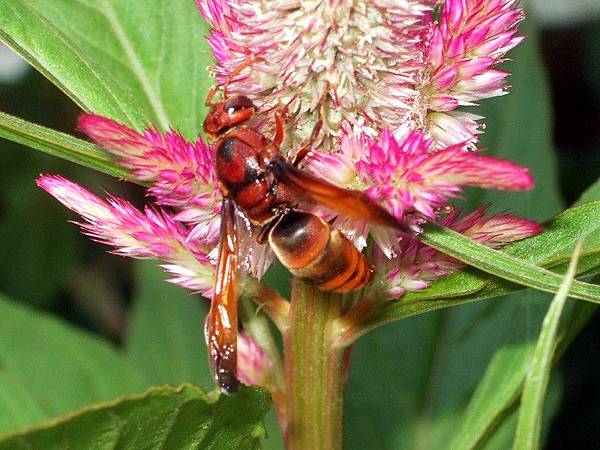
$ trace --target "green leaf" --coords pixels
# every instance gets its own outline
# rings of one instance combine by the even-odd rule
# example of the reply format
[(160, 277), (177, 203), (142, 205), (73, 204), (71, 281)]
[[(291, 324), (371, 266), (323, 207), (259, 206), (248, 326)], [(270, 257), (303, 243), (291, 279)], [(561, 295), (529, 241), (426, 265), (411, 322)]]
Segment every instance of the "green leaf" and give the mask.
[(229, 397), (221, 396), (215, 401), (210, 399), (199, 389), (190, 385), (184, 385), (179, 388), (155, 387), (140, 395), (127, 397), (106, 403), (94, 405), (76, 413), (52, 421), (37, 427), (0, 438), (0, 449), (10, 450), (40, 448), (49, 450), (78, 449), (112, 449), (116, 448), (139, 449), (154, 449), (158, 448), (173, 449), (259, 449), (259, 439), (265, 436), (262, 420), (271, 405), (268, 393), (259, 389), (243, 388), (237, 395)]
[[(555, 156), (553, 152), (551, 106), (548, 100), (548, 84), (543, 72), (539, 55), (534, 49), (538, 44), (538, 35), (532, 27), (531, 12), (526, 23), (527, 44), (518, 49), (512, 67), (511, 83), (514, 87), (505, 104), (503, 98), (492, 101), (498, 105), (492, 118), (486, 108), (487, 102), (483, 104), (484, 115), (490, 117), (484, 138), (488, 147), (493, 150), (498, 143), (504, 147), (499, 155), (515, 159), (529, 167), (536, 180), (536, 189), (530, 193), (519, 193), (508, 195), (487, 191), (479, 201), (491, 202), (495, 207), (508, 209), (528, 217), (544, 219), (559, 208), (561, 203), (557, 190), (559, 185), (556, 170)], [(499, 423), (504, 430), (508, 422), (509, 433), (503, 432), (504, 442), (495, 449), (511, 448), (517, 416), (512, 412), (513, 421), (509, 419), (523, 382), (534, 346), (534, 338), (547, 311), (545, 294), (525, 291), (492, 302), (497, 309), (512, 308), (515, 302), (522, 304), (522, 316), (507, 316), (496, 324), (516, 336), (498, 346), (482, 380), (464, 411), (464, 415), (455, 428), (449, 447), (457, 450), (481, 448), (488, 442), (496, 439)], [(590, 230), (586, 221), (592, 217), (582, 213), (580, 220), (570, 213), (576, 210), (559, 215), (552, 223), (545, 225), (545, 233), (506, 250), (512, 254), (538, 264), (544, 264), (560, 253), (570, 254), (577, 239)], [(481, 297), (500, 295), (519, 288), (509, 283), (498, 283), (497, 287), (480, 291)], [(570, 302), (569, 306), (575, 310), (581, 307), (587, 309), (597, 306), (586, 302)], [(499, 131), (495, 120), (500, 114), (503, 118)]]
[[(528, 340), (526, 344), (504, 346), (495, 353), (465, 412), (461, 425), (454, 434), (454, 438), (449, 447), (453, 449), (468, 449), (481, 448), (483, 442), (487, 440), (499, 424), (507, 420), (506, 415), (515, 409), (522, 390), (522, 384), (528, 372), (535, 345), (534, 340)], [(564, 328), (561, 332), (560, 344), (556, 354), (560, 355), (575, 337), (597, 308), (594, 304), (578, 302), (573, 305), (570, 321), (565, 321)], [(513, 440), (517, 421), (515, 416), (515, 424), (509, 437), (502, 448), (507, 448)], [(514, 322), (511, 328), (515, 328)]]
[[(436, 224), (429, 224), (420, 238), (422, 242), (485, 272), (495, 275), (503, 279), (525, 286), (548, 292), (556, 292), (560, 289), (562, 277), (559, 275), (518, 258), (511, 257), (508, 253), (494, 250), (468, 238), (454, 231)], [(600, 286), (574, 281), (568, 296), (593, 302), (600, 303)]]
[(0, 112), (0, 136), (11, 141), (36, 149), (46, 153), (98, 171), (119, 178), (130, 178), (130, 172), (118, 166), (108, 153), (92, 144), (69, 135), (34, 124), (7, 114)]
[(600, 178), (595, 183), (588, 188), (581, 196), (576, 203), (576, 205), (582, 204), (593, 201), (600, 200)]
[(36, 422), (80, 408), (88, 404), (106, 400), (146, 388), (148, 384), (134, 366), (130, 363), (109, 344), (47, 315), (25, 308), (4, 298), (0, 298), (0, 432), (6, 432), (18, 427), (29, 426)]
[[(591, 270), (598, 267), (600, 252), (600, 245), (596, 242), (600, 225), (600, 202), (593, 202), (564, 211), (551, 222), (545, 225), (543, 234), (518, 242), (504, 249), (502, 253), (519, 259), (519, 263), (527, 262), (560, 269), (563, 262), (568, 258), (577, 239), (584, 234), (592, 233), (586, 243), (580, 266), (582, 270)], [(489, 276), (475, 270), (466, 270), (437, 281), (428, 289), (420, 292), (407, 293), (404, 297), (377, 311), (362, 324), (367, 330), (395, 320), (440, 309), (475, 301), (505, 295), (523, 288), (522, 287), (500, 279)]]
[[(53, 23), (37, 6), (43, 2), (34, 2), (4, 0), (0, 1), (0, 38), (10, 47), (18, 53), (81, 107), (92, 109), (100, 113), (114, 118), (130, 125), (143, 125), (143, 116), (136, 106), (133, 97), (111, 75), (107, 68), (95, 60), (94, 53), (88, 53), (78, 45), (79, 39), (65, 31), (61, 30), (60, 24)], [(86, 15), (79, 10), (80, 22)], [(76, 9), (70, 4), (68, 9)]]
[(544, 399), (549, 380), (553, 357), (558, 337), (558, 329), (570, 288), (575, 276), (578, 258), (583, 246), (584, 237), (578, 242), (566, 275), (559, 291), (554, 298), (547, 313), (535, 348), (526, 380), (524, 385), (514, 446), (515, 450), (535, 450), (540, 448), (540, 439)]
[(154, 262), (148, 261), (136, 262), (136, 283), (133, 307), (129, 331), (126, 341), (126, 353), (143, 371), (152, 384), (179, 384), (185, 382), (191, 382), (211, 390), (214, 386), (208, 365), (208, 358), (204, 335), (204, 321), (207, 301), (197, 294), (193, 295), (181, 287), (170, 285), (165, 282), (166, 275)]
[(50, 2), (43, 0), (0, 0), (0, 37), (54, 83), (84, 109), (113, 118), (138, 129), (152, 122), (164, 129), (170, 126), (180, 130), (188, 137), (196, 136), (205, 113), (204, 96), (211, 83), (206, 69), (211, 60), (202, 36), (206, 29), (193, 2), (186, 0), (159, 0), (152, 2), (126, 2), (115, 0), (90, 0), (74, 3), (69, 0), (57, 0)]
[[(505, 345), (496, 351), (487, 367), (484, 375), (478, 385), (464, 414), (460, 428), (454, 434), (454, 438), (449, 446), (453, 449), (471, 449), (480, 448), (489, 436), (514, 408), (514, 404), (518, 399), (521, 391), (522, 381), (526, 375), (534, 345), (531, 341), (517, 346)], [(515, 429), (511, 429), (508, 442), (512, 441)]]
[[(504, 299), (502, 303), (485, 302), (409, 318), (389, 326), (372, 331), (356, 342), (352, 356), (352, 368), (347, 389), (346, 424), (346, 445), (350, 448), (406, 449), (417, 448), (425, 449), (456, 448), (448, 445), (462, 421), (469, 399), (480, 380), (495, 350), (503, 347), (509, 353), (503, 361), (518, 361), (521, 354), (520, 347), (528, 342), (530, 320), (546, 307), (537, 293), (523, 302), (516, 298)], [(512, 367), (501, 366), (507, 370), (503, 382), (509, 383)], [(500, 393), (505, 385), (492, 385), (490, 393)]]
[[(485, 440), (478, 444), (475, 448), (483, 450), (504, 450), (511, 448), (511, 444), (514, 439), (514, 431), (516, 427), (518, 416), (518, 409), (515, 404), (502, 415), (501, 420), (493, 428)], [(553, 413), (559, 409), (562, 394), (561, 379), (557, 375), (551, 382), (548, 390), (547, 401), (544, 408), (547, 416), (552, 420)], [(547, 435), (551, 424), (551, 420), (546, 420), (543, 425), (543, 436)], [(456, 448), (451, 446), (448, 448)]]

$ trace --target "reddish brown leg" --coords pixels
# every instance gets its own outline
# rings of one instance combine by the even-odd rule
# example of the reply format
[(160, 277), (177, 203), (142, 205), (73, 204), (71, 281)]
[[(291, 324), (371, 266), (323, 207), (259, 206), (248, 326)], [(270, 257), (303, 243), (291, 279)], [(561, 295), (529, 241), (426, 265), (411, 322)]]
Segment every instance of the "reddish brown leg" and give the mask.
[(236, 67), (229, 75), (223, 86), (223, 99), (227, 99), (227, 91), (230, 81), (237, 76), (247, 67), (253, 64), (256, 59), (256, 55), (251, 55), (243, 62)]
[(205, 101), (205, 106), (211, 106), (213, 105), (212, 100), (218, 89), (218, 87), (215, 83), (210, 89)]
[(302, 162), (308, 156), (311, 151), (319, 133), (323, 127), (323, 117), (322, 112), (319, 117), (315, 123), (313, 130), (307, 143), (302, 146), (296, 153), (292, 161), (292, 165), (297, 168)]
[(316, 122), (308, 142), (302, 147), (298, 151), (294, 156), (292, 163), (297, 168), (307, 156), (308, 156), (312, 149), (317, 136), (320, 131), (322, 127), (323, 121), (322, 116)]
[(285, 115), (285, 111), (280, 110), (275, 113), (275, 134), (273, 138), (273, 142), (279, 147), (280, 147), (284, 140), (285, 136), (285, 121), (286, 123)]
[[(256, 57), (252, 55), (246, 59), (246, 60), (236, 67), (232, 73), (228, 76), (223, 86), (222, 91), (222, 97), (224, 101), (227, 97), (227, 89), (229, 84), (231, 80), (240, 74), (242, 70), (251, 65), (255, 61)], [(208, 94), (205, 102), (205, 106), (213, 106), (212, 100), (219, 88), (217, 85), (213, 85), (210, 90)]]

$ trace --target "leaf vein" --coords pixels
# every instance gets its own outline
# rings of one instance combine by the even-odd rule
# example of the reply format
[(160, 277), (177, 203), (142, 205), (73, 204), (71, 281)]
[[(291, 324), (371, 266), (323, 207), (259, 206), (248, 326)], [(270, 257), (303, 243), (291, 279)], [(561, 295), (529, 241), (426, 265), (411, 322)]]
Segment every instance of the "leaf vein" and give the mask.
[(112, 6), (108, 1), (105, 0), (99, 3), (101, 6), (100, 10), (107, 20), (115, 34), (132, 66), (133, 72), (140, 82), (143, 89), (157, 117), (158, 122), (163, 129), (169, 128), (169, 120), (160, 98), (159, 94), (152, 85), (136, 52), (125, 32)]

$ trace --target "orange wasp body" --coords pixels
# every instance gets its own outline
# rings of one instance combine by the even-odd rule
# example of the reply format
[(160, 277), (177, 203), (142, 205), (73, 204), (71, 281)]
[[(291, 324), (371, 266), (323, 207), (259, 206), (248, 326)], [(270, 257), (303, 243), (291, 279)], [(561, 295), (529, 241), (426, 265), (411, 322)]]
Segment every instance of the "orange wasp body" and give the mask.
[[(315, 215), (298, 209), (299, 202), (304, 201), (320, 204), (350, 217), (368, 221), (373, 224), (405, 230), (401, 223), (362, 193), (340, 188), (303, 172), (297, 168), (311, 147), (305, 145), (291, 162), (285, 160), (279, 150), (284, 137), (284, 118), (280, 113), (275, 114), (275, 133), (272, 140), (255, 129), (245, 125), (256, 113), (256, 108), (248, 97), (242, 96), (227, 98), (223, 93), (223, 101), (213, 104), (204, 123), (204, 129), (210, 140), (216, 143), (216, 171), (223, 197), (219, 251), (213, 297), (207, 323), (207, 339), (211, 364), (216, 383), (226, 393), (234, 392), (239, 382), (236, 377), (237, 355), (237, 298), (235, 278), (239, 262), (236, 211), (240, 211), (255, 225), (262, 227), (259, 242), (263, 242), (266, 236), (276, 255), (292, 274), (324, 291), (346, 292), (365, 287), (373, 278), (374, 270), (370, 263), (343, 234)], [(321, 128), (319, 121), (311, 138), (311, 142)]]

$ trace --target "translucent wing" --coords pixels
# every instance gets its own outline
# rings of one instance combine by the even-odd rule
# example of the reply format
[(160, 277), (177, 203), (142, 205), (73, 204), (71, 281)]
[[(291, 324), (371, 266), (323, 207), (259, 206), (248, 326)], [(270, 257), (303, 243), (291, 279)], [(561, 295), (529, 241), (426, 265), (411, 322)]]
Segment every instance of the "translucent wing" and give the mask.
[(219, 252), (214, 285), (214, 291), (207, 322), (206, 334), (211, 368), (215, 381), (223, 392), (229, 394), (235, 392), (239, 384), (236, 377), (237, 363), (238, 299), (236, 289), (236, 274), (238, 267), (238, 240), (235, 213), (235, 207), (231, 199), (225, 198), (222, 205)]
[(262, 228), (252, 224), (239, 208), (236, 211), (236, 225), (238, 233), (238, 264), (241, 273), (248, 274), (260, 280), (264, 275), (274, 260), (275, 256), (271, 249), (268, 245), (257, 243), (261, 229)]
[(382, 207), (374, 202), (362, 192), (340, 188), (323, 180), (301, 171), (282, 160), (273, 160), (274, 167), (280, 180), (302, 198), (316, 202), (347, 216), (359, 220), (365, 220), (375, 225), (393, 228), (408, 233), (412, 233), (404, 224), (389, 213)]

